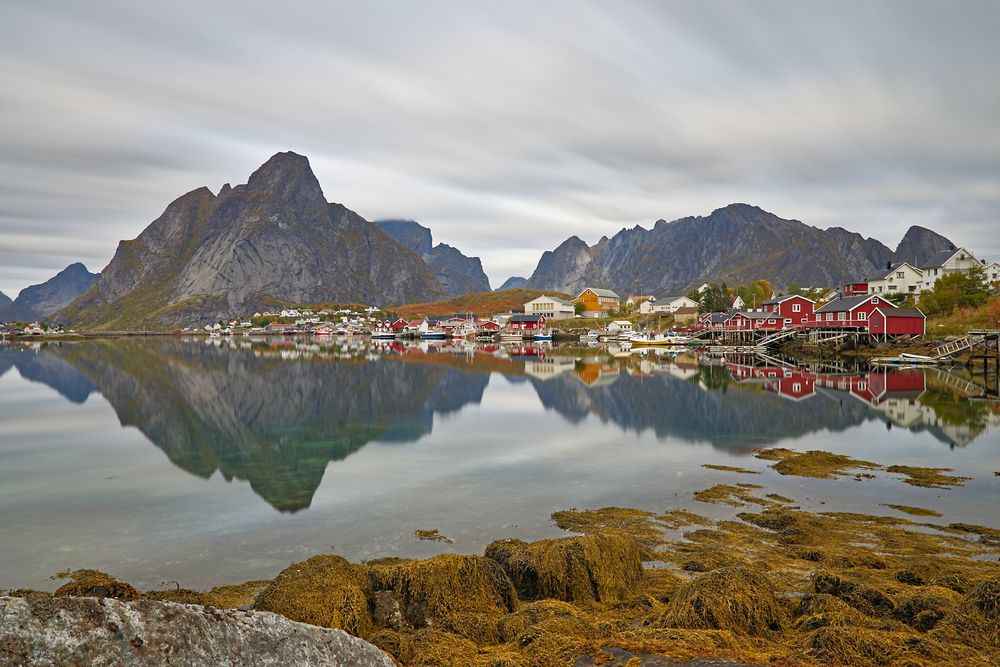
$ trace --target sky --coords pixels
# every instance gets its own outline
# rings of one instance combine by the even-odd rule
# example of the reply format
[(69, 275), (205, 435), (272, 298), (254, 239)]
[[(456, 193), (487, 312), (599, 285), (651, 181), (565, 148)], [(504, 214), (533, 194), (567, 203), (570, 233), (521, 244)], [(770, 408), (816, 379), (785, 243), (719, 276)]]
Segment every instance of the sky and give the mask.
[(435, 238), (481, 258), (494, 288), (511, 275), (530, 275), (541, 253), (575, 234), (590, 243), (624, 228), (707, 213), (739, 201), (822, 228), (838, 225), (895, 246), (910, 224), (927, 226), (989, 260), (1000, 256), (1000, 2), (746, 1), (517, 1), (211, 2), (3, 0), (0, 11), (0, 290), (11, 296), (78, 260), (97, 272), (112, 258), (119, 240), (134, 238), (176, 197), (198, 187), (241, 183), (272, 154), (288, 149), (308, 156), (329, 201), (342, 203), (369, 219), (410, 218), (431, 228)]

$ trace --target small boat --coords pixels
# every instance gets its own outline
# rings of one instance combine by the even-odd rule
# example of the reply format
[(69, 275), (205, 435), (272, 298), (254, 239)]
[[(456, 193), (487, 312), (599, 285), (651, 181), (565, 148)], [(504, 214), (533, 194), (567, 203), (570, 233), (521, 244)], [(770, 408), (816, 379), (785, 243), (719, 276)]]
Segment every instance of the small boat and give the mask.
[(949, 357), (938, 358), (922, 355), (906, 353), (902, 353), (895, 357), (886, 357), (874, 358), (869, 361), (874, 365), (879, 366), (914, 366), (937, 365), (950, 360)]
[(428, 330), (420, 334), (420, 340), (446, 340), (449, 336), (442, 330)]
[(393, 340), (396, 338), (396, 334), (393, 330), (377, 329), (372, 332), (371, 335), (372, 340)]
[(533, 336), (533, 341), (553, 341), (553, 336), (551, 331), (540, 331)]
[(672, 332), (668, 332), (664, 334), (652, 334), (648, 333), (642, 334), (632, 334), (629, 340), (633, 346), (671, 346), (675, 345), (679, 346), (686, 345), (690, 342), (690, 338)]

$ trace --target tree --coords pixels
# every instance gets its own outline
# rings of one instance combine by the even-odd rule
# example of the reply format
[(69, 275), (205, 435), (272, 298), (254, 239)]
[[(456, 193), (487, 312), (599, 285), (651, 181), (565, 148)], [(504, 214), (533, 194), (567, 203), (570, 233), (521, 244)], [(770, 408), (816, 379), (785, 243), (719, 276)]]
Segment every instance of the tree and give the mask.
[(920, 305), (922, 310), (929, 314), (950, 312), (957, 307), (976, 307), (985, 303), (989, 297), (989, 288), (984, 270), (980, 267), (976, 267), (967, 272), (956, 272), (947, 274), (937, 279), (932, 290), (926, 291), (920, 295)]
[(759, 308), (761, 304), (770, 299), (773, 292), (770, 282), (761, 278), (747, 285), (741, 285), (734, 289), (734, 294), (742, 299), (747, 308)]
[(731, 301), (724, 284), (722, 287), (712, 282), (709, 287), (702, 291), (698, 298), (699, 308), (702, 312), (724, 312), (731, 307)]

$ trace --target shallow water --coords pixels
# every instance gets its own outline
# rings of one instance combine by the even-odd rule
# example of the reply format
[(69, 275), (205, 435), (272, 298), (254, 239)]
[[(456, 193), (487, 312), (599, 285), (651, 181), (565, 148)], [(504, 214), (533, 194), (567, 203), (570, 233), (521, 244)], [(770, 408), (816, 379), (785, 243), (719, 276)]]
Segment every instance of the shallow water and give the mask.
[[(650, 353), (613, 357), (603, 351), (442, 345), (433, 347), (239, 339), (163, 339), (0, 346), (0, 587), (54, 588), (49, 576), (63, 569), (89, 567), (107, 571), (144, 589), (169, 581), (196, 588), (273, 576), (290, 562), (326, 551), (357, 560), (387, 555), (425, 556), (444, 551), (475, 553), (499, 536), (532, 539), (561, 534), (548, 517), (558, 509), (615, 505), (660, 510), (682, 506), (713, 517), (729, 516), (733, 508), (694, 502), (690, 493), (716, 483), (753, 482), (795, 499), (807, 508), (894, 514), (883, 502), (932, 508), (945, 514), (936, 523), (959, 521), (999, 526), (1000, 406), (968, 399), (965, 381), (935, 370), (845, 372), (845, 367), (800, 371), (746, 362), (704, 366), (696, 357)], [(759, 446), (828, 450), (880, 463), (945, 467), (975, 479), (954, 490), (915, 488), (886, 473), (867, 480), (783, 477), (751, 454)], [(418, 528), (437, 528), (455, 544), (417, 541), (412, 534)], [(760, 470), (753, 476), (703, 469), (706, 462)]]

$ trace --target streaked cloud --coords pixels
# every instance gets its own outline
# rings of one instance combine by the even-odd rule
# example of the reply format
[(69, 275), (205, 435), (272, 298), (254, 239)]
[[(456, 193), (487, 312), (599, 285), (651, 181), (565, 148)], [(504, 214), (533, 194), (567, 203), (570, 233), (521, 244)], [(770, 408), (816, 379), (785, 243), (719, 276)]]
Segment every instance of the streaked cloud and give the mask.
[(929, 226), (986, 256), (1000, 257), (1000, 84), (995, 63), (1000, 61), (1000, 5), (988, 2), (753, 2), (374, 2), (352, 3), (37, 2), (10, 0), (0, 8), (0, 288), (10, 295), (79, 259), (97, 271), (111, 258), (119, 239), (135, 237), (175, 197), (198, 186), (240, 182), (276, 150), (294, 150), (310, 157), (328, 199), (343, 203), (370, 219), (410, 216), (433, 228), (436, 239), (481, 256), (494, 285), (512, 274), (528, 275), (540, 254), (574, 233), (591, 242), (625, 227), (707, 212), (739, 200), (821, 227), (844, 226), (894, 245), (910, 224)]

